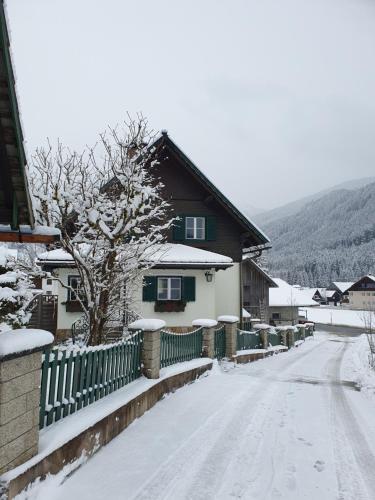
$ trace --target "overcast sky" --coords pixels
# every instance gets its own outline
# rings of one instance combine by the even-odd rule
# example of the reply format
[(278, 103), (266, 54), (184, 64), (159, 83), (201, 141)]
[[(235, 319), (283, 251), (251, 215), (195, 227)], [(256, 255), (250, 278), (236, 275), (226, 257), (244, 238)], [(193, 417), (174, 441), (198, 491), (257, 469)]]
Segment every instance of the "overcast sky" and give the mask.
[(170, 135), (192, 160), (237, 204), (271, 208), (346, 180), (375, 175), (375, 2), (370, 0), (158, 0), (7, 0), (12, 40), (12, 48), (25, 136), (29, 153), (50, 138), (60, 137), (64, 142), (77, 148), (94, 143), (98, 132), (121, 121), (126, 112), (142, 111), (154, 129), (167, 129)]

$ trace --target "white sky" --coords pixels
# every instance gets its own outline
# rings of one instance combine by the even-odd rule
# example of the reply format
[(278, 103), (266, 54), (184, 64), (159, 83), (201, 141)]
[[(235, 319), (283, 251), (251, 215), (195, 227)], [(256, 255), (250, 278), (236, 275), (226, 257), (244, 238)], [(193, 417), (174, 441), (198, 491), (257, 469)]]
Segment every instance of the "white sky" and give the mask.
[(158, 0), (7, 0), (21, 111), (29, 154), (49, 138), (60, 138), (66, 143), (77, 148), (94, 143), (98, 132), (121, 121), (126, 112), (142, 111), (154, 129), (165, 129), (199, 167), (237, 204), (271, 208), (346, 180), (375, 175), (375, 2), (370, 0)]

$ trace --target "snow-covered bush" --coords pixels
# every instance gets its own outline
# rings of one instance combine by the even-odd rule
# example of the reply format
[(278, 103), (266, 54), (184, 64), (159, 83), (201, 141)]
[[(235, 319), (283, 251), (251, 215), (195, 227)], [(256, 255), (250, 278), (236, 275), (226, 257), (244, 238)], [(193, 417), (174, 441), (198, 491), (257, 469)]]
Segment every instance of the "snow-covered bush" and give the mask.
[(92, 345), (102, 343), (106, 325), (122, 316), (128, 300), (128, 284), (135, 282), (142, 270), (145, 252), (153, 245), (163, 241), (165, 232), (172, 222), (168, 218), (168, 205), (160, 196), (162, 186), (152, 175), (154, 164), (153, 137), (147, 126), (147, 122), (141, 115), (135, 120), (130, 120), (120, 129), (111, 129), (100, 135), (96, 147), (77, 152), (70, 150), (59, 143), (55, 150), (50, 144), (48, 149), (40, 149), (35, 153), (31, 184), (39, 224), (55, 227), (61, 230), (61, 247), (73, 257), (81, 280), (79, 294), (76, 295), (89, 319), (90, 330), (87, 342)]
[(31, 277), (26, 271), (20, 269), (15, 259), (9, 257), (0, 263), (0, 317), (1, 329), (18, 328), (25, 326), (29, 322), (31, 314), (27, 309), (33, 296), (32, 290), (34, 287)]

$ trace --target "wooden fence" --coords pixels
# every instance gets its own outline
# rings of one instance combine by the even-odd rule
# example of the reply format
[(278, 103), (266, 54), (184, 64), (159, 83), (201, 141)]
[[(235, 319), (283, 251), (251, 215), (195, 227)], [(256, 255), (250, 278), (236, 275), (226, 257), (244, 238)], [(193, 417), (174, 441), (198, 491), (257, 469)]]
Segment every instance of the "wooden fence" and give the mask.
[(202, 353), (203, 337), (203, 329), (200, 328), (196, 330), (188, 333), (180, 333), (180, 334), (162, 330), (160, 333), (160, 354), (161, 352), (160, 364), (161, 368), (180, 362), (187, 361), (192, 359), (201, 357)]
[(42, 428), (71, 414), (113, 392), (139, 377), (141, 373), (141, 354), (142, 332), (136, 332), (123, 341), (117, 344), (76, 351), (68, 351), (55, 348), (46, 350), (43, 357), (41, 383), (41, 398), (39, 427)]

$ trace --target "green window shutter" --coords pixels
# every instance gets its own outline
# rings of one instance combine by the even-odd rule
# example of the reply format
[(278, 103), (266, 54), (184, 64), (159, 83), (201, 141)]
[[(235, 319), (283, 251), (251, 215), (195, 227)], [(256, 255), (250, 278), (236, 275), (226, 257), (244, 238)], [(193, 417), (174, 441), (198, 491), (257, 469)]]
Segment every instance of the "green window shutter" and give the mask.
[(157, 300), (157, 277), (153, 276), (145, 276), (144, 279), (142, 299), (145, 302), (152, 302)]
[(211, 241), (217, 240), (216, 239), (216, 217), (214, 216), (207, 216), (206, 219), (206, 240)]
[(181, 241), (185, 240), (185, 217), (181, 215), (180, 214), (178, 219), (176, 219), (173, 223), (173, 239), (176, 241)]
[(183, 277), (183, 300), (187, 301), (187, 302), (196, 300), (196, 292), (195, 277)]

